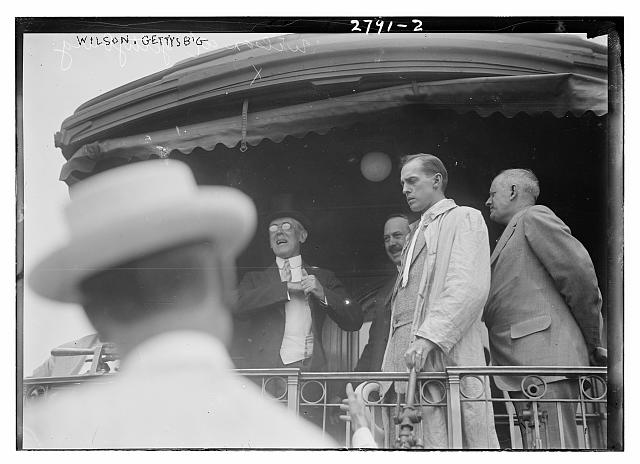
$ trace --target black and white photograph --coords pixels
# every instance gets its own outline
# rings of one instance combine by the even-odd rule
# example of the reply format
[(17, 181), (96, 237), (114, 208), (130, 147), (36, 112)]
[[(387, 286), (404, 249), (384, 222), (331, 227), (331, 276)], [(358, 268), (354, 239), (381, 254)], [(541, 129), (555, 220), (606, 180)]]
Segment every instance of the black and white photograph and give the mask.
[(364, 15), (325, 17), (211, 17), (15, 18), (16, 78), (16, 450), (29, 454), (42, 450), (306, 450), (625, 451), (623, 359), (623, 149), (624, 17), (449, 17)]

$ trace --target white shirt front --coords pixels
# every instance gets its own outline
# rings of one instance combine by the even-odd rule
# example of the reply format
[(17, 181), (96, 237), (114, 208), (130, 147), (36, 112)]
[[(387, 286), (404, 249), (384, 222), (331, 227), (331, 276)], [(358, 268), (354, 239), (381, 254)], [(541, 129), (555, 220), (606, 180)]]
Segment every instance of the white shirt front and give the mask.
[[(281, 360), (285, 365), (311, 357), (313, 352), (313, 343), (312, 320), (311, 309), (307, 298), (300, 292), (293, 292), (289, 294), (289, 301), (285, 303), (285, 326), (283, 338), (280, 351)], [(276, 256), (276, 263), (279, 269), (281, 280), (286, 283), (287, 279), (285, 268), (285, 261), (288, 261), (291, 272), (291, 282), (302, 282), (302, 259), (299, 254), (286, 260)]]

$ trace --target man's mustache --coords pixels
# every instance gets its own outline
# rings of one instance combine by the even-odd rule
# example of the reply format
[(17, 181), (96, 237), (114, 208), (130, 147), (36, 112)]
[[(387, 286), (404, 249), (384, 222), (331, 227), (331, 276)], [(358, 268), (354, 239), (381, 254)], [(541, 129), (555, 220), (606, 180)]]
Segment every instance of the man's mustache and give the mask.
[(397, 253), (402, 251), (403, 247), (398, 245), (392, 245), (388, 247), (388, 251), (391, 253)]

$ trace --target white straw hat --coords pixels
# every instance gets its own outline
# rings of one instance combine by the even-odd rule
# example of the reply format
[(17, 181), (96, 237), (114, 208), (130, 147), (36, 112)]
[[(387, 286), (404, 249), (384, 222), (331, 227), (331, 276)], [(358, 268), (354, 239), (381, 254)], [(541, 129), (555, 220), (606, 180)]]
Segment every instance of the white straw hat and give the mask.
[(68, 242), (55, 249), (37, 264), (30, 275), (29, 284), (38, 295), (62, 302), (81, 303), (81, 296), (78, 290), (79, 283), (91, 275), (112, 266), (176, 245), (199, 239), (212, 240), (224, 261), (234, 260), (254, 235), (256, 226), (256, 212), (254, 204), (248, 196), (236, 189), (220, 186), (197, 186), (191, 171), (186, 164), (173, 160), (150, 160), (112, 169), (81, 182), (71, 189), (71, 202), (66, 206), (65, 213), (70, 235)]

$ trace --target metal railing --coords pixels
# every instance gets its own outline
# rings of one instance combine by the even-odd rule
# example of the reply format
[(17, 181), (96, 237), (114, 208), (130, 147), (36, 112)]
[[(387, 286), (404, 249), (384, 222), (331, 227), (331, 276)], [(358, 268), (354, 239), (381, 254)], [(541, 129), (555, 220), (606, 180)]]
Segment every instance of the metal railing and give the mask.
[[(419, 373), (416, 377), (415, 401), (413, 405), (423, 419), (438, 409), (446, 414), (446, 447), (454, 449), (466, 449), (464, 410), (467, 404), (480, 404), (488, 413), (483, 426), (488, 433), (495, 428), (500, 447), (504, 449), (535, 449), (577, 447), (581, 449), (604, 449), (606, 445), (606, 432), (607, 370), (603, 367), (450, 367), (443, 372)], [(405, 395), (391, 395), (381, 396), (376, 393), (388, 385), (409, 380), (408, 373), (354, 372), (302, 372), (298, 369), (246, 369), (235, 371), (259, 386), (265, 398), (282, 403), (293, 414), (303, 417), (320, 427), (324, 434), (330, 435), (341, 447), (351, 447), (351, 424), (339, 420), (341, 400), (346, 396), (345, 389), (347, 381), (364, 392), (365, 403), (373, 418), (371, 427), (380, 448), (393, 448), (398, 438), (400, 416), (406, 405)], [(110, 382), (119, 375), (109, 373), (51, 378), (24, 378), (23, 391), (25, 400), (51, 397), (57, 390), (86, 382)], [(550, 385), (545, 378), (556, 378), (561, 375), (577, 385), (575, 393), (566, 397), (548, 397), (547, 392)], [(521, 390), (507, 394), (497, 389), (491, 379), (495, 376), (517, 376), (522, 378)], [(418, 444), (425, 431), (419, 419), (414, 428)], [(474, 384), (490, 394), (470, 394), (468, 386)], [(567, 417), (563, 405), (572, 404), (575, 410), (574, 417)], [(571, 444), (566, 431), (571, 432), (575, 426), (578, 443)], [(551, 415), (556, 415), (559, 427), (552, 427)]]

